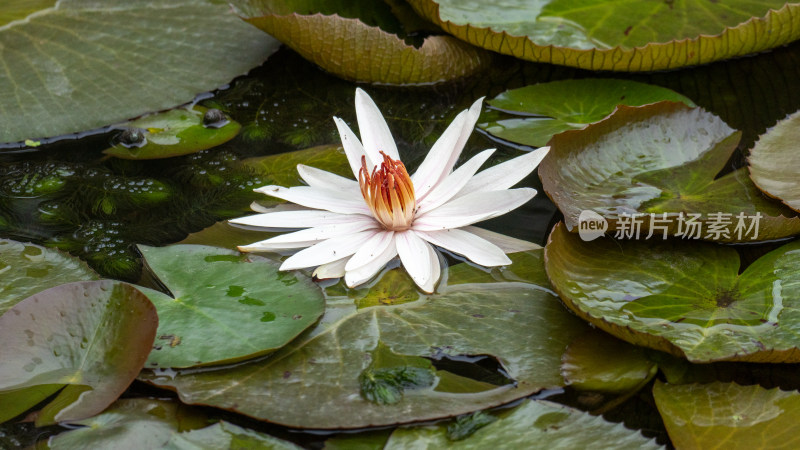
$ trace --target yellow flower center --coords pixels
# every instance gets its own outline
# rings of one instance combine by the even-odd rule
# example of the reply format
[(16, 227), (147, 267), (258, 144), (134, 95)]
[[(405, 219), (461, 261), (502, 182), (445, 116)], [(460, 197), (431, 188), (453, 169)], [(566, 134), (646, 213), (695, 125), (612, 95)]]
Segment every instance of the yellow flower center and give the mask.
[(416, 204), (413, 184), (402, 161), (392, 159), (381, 151), (384, 159), (380, 166), (373, 168), (371, 175), (367, 168), (366, 158), (362, 156), (362, 167), (359, 172), (359, 182), (363, 198), (369, 207), (375, 219), (382, 224), (385, 229), (395, 231), (407, 230), (411, 225), (413, 221)]

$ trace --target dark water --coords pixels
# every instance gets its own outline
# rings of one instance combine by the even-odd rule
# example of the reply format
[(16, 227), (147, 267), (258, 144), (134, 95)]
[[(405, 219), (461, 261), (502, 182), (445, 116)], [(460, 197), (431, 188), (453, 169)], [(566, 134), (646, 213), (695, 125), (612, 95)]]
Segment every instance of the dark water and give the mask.
[[(62, 249), (82, 258), (104, 276), (128, 280), (138, 280), (142, 266), (133, 244), (162, 245), (180, 241), (189, 233), (198, 231), (217, 221), (246, 214), (251, 201), (259, 197), (251, 190), (270, 181), (237, 166), (236, 162), (247, 157), (276, 154), (339, 141), (332, 115), (355, 124), (353, 101), (355, 84), (329, 76), (288, 50), (281, 50), (260, 68), (200, 103), (222, 109), (243, 125), (241, 135), (225, 145), (193, 155), (153, 161), (129, 161), (102, 158), (114, 134), (100, 131), (81, 138), (68, 138), (30, 150), (0, 149), (0, 237), (33, 242)], [(800, 43), (766, 53), (691, 69), (651, 74), (622, 74), (596, 73), (548, 65), (526, 63), (498, 56), (492, 70), (475, 78), (443, 86), (402, 88), (363, 86), (381, 108), (397, 140), (404, 162), (413, 170), (452, 118), (481, 95), (491, 97), (505, 90), (539, 82), (590, 76), (624, 78), (661, 85), (682, 93), (744, 133), (739, 153), (731, 160), (731, 166), (742, 166), (743, 156), (759, 134), (789, 113), (800, 109)], [(536, 199), (521, 209), (485, 224), (489, 228), (541, 244), (560, 215), (542, 192)], [(621, 421), (664, 439), (665, 435), (647, 387), (638, 394), (605, 414), (609, 419)], [(737, 374), (768, 386), (797, 387), (797, 377), (785, 375), (785, 369), (763, 365), (752, 371), (739, 364)], [(475, 132), (467, 145), (463, 160), (485, 148), (499, 148), (492, 163), (518, 155), (523, 150)], [(597, 401), (570, 391), (554, 394), (556, 399), (591, 411)], [(248, 424), (312, 446), (319, 444), (321, 438), (273, 429), (263, 424), (244, 421)], [(46, 431), (5, 425), (28, 442)], [(170, 395), (136, 383), (130, 394)], [(4, 432), (0, 430), (0, 447), (17, 446)], [(541, 187), (535, 174), (524, 183)], [(733, 377), (722, 369), (715, 378)], [(225, 417), (241, 423), (242, 418)], [(778, 383), (771, 378), (781, 373)]]

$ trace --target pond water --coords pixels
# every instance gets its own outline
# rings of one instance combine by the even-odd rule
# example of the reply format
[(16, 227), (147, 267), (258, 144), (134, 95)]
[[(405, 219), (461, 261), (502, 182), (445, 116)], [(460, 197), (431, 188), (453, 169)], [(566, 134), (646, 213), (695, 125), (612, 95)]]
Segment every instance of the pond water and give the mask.
[[(234, 81), (229, 88), (201, 97), (200, 104), (221, 109), (244, 126), (239, 136), (224, 145), (192, 155), (152, 161), (129, 161), (106, 157), (101, 153), (118, 131), (102, 130), (79, 137), (69, 137), (31, 149), (6, 148), (0, 151), (0, 236), (62, 249), (84, 259), (103, 276), (130, 281), (140, 280), (142, 264), (134, 244), (158, 246), (176, 242), (221, 220), (248, 214), (250, 202), (261, 198), (251, 190), (270, 181), (234, 164), (244, 158), (276, 154), (339, 142), (332, 115), (354, 124), (353, 84), (328, 75), (285, 48), (247, 76)], [(509, 89), (540, 82), (593, 76), (629, 79), (664, 86), (685, 95), (744, 133), (740, 149), (747, 149), (773, 123), (800, 108), (800, 43), (761, 54), (684, 70), (649, 74), (597, 73), (549, 65), (526, 63), (497, 56), (490, 72), (449, 85), (403, 88), (363, 86), (383, 110), (405, 162), (413, 170), (455, 115), (481, 96), (491, 97)], [(542, 244), (561, 214), (542, 192), (535, 173), (524, 182), (540, 189), (540, 194), (524, 207), (484, 225), (490, 229)], [(607, 408), (606, 417), (665, 440), (665, 432), (648, 389)], [(794, 366), (716, 364), (710, 372), (709, 379), (735, 379), (788, 388), (800, 388), (800, 377), (789, 375)], [(468, 142), (462, 161), (486, 148), (499, 148), (489, 165), (517, 155), (528, 149), (500, 142), (477, 130)], [(320, 446), (322, 436), (292, 432), (231, 414), (222, 414), (223, 418), (312, 446)], [(588, 410), (602, 403), (602, 394), (579, 393), (568, 389), (539, 395)], [(25, 425), (5, 425), (0, 432), (0, 447), (14, 439), (28, 443), (42, 432)], [(169, 397), (170, 393), (135, 382), (127, 396), (150, 395)], [(473, 364), (446, 361), (438, 363), (455, 372), (477, 370)], [(496, 373), (496, 364), (485, 360), (480, 370)], [(743, 161), (740, 153), (731, 162), (731, 167), (740, 167)]]

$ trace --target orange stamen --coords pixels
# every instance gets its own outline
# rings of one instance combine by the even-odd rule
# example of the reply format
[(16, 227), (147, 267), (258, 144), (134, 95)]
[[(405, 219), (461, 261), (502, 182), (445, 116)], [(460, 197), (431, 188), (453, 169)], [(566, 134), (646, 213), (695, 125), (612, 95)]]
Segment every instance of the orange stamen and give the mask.
[(383, 157), (383, 162), (370, 173), (367, 167), (365, 155), (361, 159), (362, 166), (359, 172), (359, 182), (362, 194), (373, 215), (387, 230), (400, 231), (408, 229), (413, 221), (416, 203), (413, 184), (402, 162), (392, 159), (383, 152), (380, 152)]

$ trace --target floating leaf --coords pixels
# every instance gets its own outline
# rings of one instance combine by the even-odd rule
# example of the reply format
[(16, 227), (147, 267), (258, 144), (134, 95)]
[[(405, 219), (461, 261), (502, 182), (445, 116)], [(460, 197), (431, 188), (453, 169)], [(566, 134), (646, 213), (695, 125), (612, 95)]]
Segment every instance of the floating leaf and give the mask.
[[(141, 133), (141, 146), (123, 142), (118, 137), (115, 145), (102, 152), (118, 158), (140, 160), (166, 158), (189, 154), (218, 146), (234, 138), (242, 126), (217, 110), (211, 110), (197, 105), (192, 108), (180, 108), (147, 116), (130, 122), (120, 127)], [(222, 117), (213, 117), (214, 111)], [(211, 119), (205, 119), (211, 115)]]
[(653, 392), (658, 409), (665, 423), (673, 445), (679, 449), (702, 448), (748, 449), (761, 448), (794, 448), (800, 444), (800, 437), (798, 433), (797, 416), (800, 412), (800, 394), (795, 391), (789, 392), (776, 389), (767, 390), (759, 386), (741, 386), (734, 383), (714, 383), (702, 385), (673, 385), (656, 382)]
[(563, 213), (567, 228), (576, 232), (582, 211), (588, 210), (603, 216), (618, 236), (662, 239), (664, 235), (679, 235), (685, 238), (732, 242), (776, 239), (800, 233), (800, 220), (793, 211), (763, 196), (742, 168), (718, 177), (737, 145), (740, 135), (710, 113), (678, 103), (664, 102), (641, 107), (622, 106), (607, 119), (580, 130), (567, 131), (554, 137), (550, 143), (551, 150), (538, 169), (545, 191)]
[(592, 330), (571, 343), (562, 357), (562, 374), (567, 384), (581, 390), (619, 394), (626, 394), (637, 390), (650, 381), (656, 374), (658, 367), (652, 360), (648, 358), (645, 350), (614, 338), (605, 333)]
[(545, 146), (552, 136), (567, 130), (583, 128), (585, 125), (599, 121), (613, 112), (618, 105), (638, 106), (666, 100), (685, 103), (690, 106), (695, 106), (691, 100), (666, 88), (626, 80), (608, 79), (576, 79), (537, 84), (506, 91), (486, 103), (512, 116), (497, 112), (484, 114), (484, 121), (478, 126), (496, 137), (521, 144), (538, 147)]
[(428, 36), (419, 48), (404, 42), (400, 37), (377, 26), (368, 25), (359, 17), (372, 13), (377, 8), (386, 7), (380, 2), (361, 2), (357, 4), (366, 10), (358, 12), (359, 18), (343, 17), (337, 13), (329, 12), (324, 2), (294, 1), (275, 2), (263, 0), (251, 0), (244, 19), (280, 40), (304, 57), (337, 76), (353, 81), (400, 85), (437, 83), (470, 75), (486, 67), (490, 58), (488, 53), (464, 43), (450, 36)]
[[(548, 288), (528, 281), (499, 280), (495, 283), (465, 284), (443, 288), (442, 293), (422, 297), (417, 302), (358, 309), (349, 297), (328, 297), (326, 313), (317, 327), (264, 360), (208, 371), (179, 371), (173, 376), (144, 372), (141, 378), (154, 384), (176, 390), (186, 403), (211, 405), (288, 426), (320, 429), (355, 428), (428, 420), (471, 412), (522, 398), (544, 388), (564, 385), (559, 370), (561, 356), (567, 344), (586, 330), (586, 326), (566, 311)], [(462, 394), (435, 391), (435, 387), (406, 390), (402, 400), (392, 405), (378, 405), (362, 398), (359, 377), (371, 364), (371, 357), (380, 342), (397, 355), (437, 359), (482, 355), (493, 356), (516, 384), (499, 386), (482, 392)], [(538, 275), (543, 269), (540, 261), (538, 266), (527, 270)]]
[[(11, 142), (78, 132), (124, 121), (151, 111), (167, 109), (190, 101), (199, 93), (215, 89), (263, 62), (279, 46), (276, 41), (240, 21), (224, 3), (201, 0), (180, 0), (168, 2), (146, 0), (133, 3), (122, 0), (110, 0), (99, 3), (93, 0), (62, 0), (51, 8), (39, 10), (24, 19), (9, 23), (0, 30), (0, 46), (3, 50), (2, 59), (8, 63), (0, 78), (0, 96), (5, 99), (0, 118), (0, 142)], [(8, 10), (5, 2), (0, 8), (0, 16)]]
[(749, 164), (750, 176), (758, 187), (770, 196), (778, 199), (796, 211), (800, 211), (800, 186), (797, 181), (797, 174), (800, 169), (800, 157), (797, 151), (797, 144), (800, 140), (800, 112), (796, 112), (776, 125), (764, 135), (760, 137), (751, 151), (748, 160)]
[(371, 364), (359, 376), (362, 396), (371, 402), (382, 405), (398, 403), (402, 398), (405, 390), (412, 389), (426, 388), (433, 385), (435, 380), (435, 370), (430, 360), (417, 356), (397, 355), (379, 340), (377, 348), (371, 353)]
[(82, 425), (49, 438), (46, 447), (55, 450), (79, 450), (90, 448), (212, 448), (223, 449), (246, 448), (299, 449), (295, 445), (268, 435), (239, 427), (224, 421), (202, 428), (208, 423), (206, 417), (176, 402), (138, 398), (120, 400), (103, 413), (88, 419), (76, 421), (70, 425)]
[(688, 0), (681, 2), (651, 2), (646, 4), (633, 0), (620, 1), (608, 0), (597, 1), (545, 0), (497, 3), (487, 0), (463, 3), (453, 0), (408, 0), (416, 11), (458, 38), (477, 46), (531, 61), (551, 63), (594, 70), (635, 71), (653, 71), (701, 64), (773, 48), (796, 40), (800, 35), (797, 5), (776, 0), (709, 2), (702, 0)]
[(242, 161), (241, 166), (256, 170), (260, 174), (270, 178), (272, 184), (284, 186), (295, 186), (304, 184), (295, 168), (299, 163), (351, 178), (354, 176), (342, 147), (338, 145), (323, 145), (302, 150), (274, 155), (250, 158)]
[(145, 367), (173, 368), (234, 362), (269, 353), (283, 346), (317, 321), (324, 311), (325, 305), (321, 291), (311, 280), (299, 273), (279, 272), (277, 264), (265, 258), (213, 247), (189, 245), (175, 245), (164, 247), (139, 246), (146, 265), (175, 298), (149, 289), (144, 291), (157, 308), (160, 322), (153, 349)]
[(672, 240), (650, 242), (601, 239), (587, 243), (558, 224), (551, 234), (545, 252), (547, 274), (565, 304), (577, 314), (602, 329), (626, 341), (685, 357), (694, 363), (727, 360), (762, 362), (800, 362), (800, 241), (784, 245), (760, 258), (739, 274), (740, 260), (734, 248), (708, 243), (696, 243)]
[(500, 419), (477, 430), (471, 436), (459, 441), (449, 440), (447, 430), (444, 426), (401, 428), (394, 431), (385, 447), (386, 450), (411, 448), (420, 449), (478, 449), (493, 448), (504, 449), (527, 448), (640, 448), (662, 448), (652, 440), (644, 437), (639, 432), (625, 428), (623, 424), (607, 422), (601, 417), (551, 402), (536, 400), (527, 400), (520, 406), (510, 411), (503, 413)]
[(74, 281), (99, 279), (98, 275), (80, 260), (58, 251), (27, 243), (27, 244), (5, 239), (0, 239), (0, 315), (22, 300), (40, 291), (62, 284)]
[(119, 396), (135, 378), (143, 366), (153, 342), (158, 322), (155, 309), (143, 294), (131, 286), (108, 280), (68, 283), (49, 289), (23, 300), (0, 317), (0, 398), (0, 422), (10, 419), (60, 390), (58, 394), (39, 414), (36, 420), (37, 426), (82, 419), (101, 412)]

